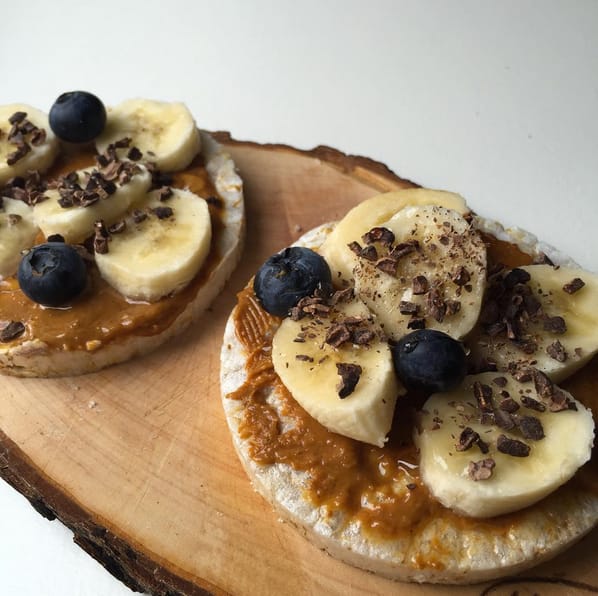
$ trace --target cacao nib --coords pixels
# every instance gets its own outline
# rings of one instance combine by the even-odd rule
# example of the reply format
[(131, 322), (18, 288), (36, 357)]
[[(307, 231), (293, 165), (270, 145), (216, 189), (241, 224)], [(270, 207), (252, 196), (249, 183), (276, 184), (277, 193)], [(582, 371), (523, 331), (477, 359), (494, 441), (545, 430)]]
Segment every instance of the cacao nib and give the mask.
[(336, 365), (338, 373), (341, 377), (341, 381), (337, 386), (338, 395), (342, 400), (353, 393), (362, 373), (362, 368), (358, 365), (350, 363), (337, 363)]
[(495, 461), (491, 458), (487, 458), (476, 462), (471, 461), (468, 466), (468, 474), (471, 479), (475, 481), (487, 480), (492, 476), (493, 470), (495, 466)]
[(523, 442), (516, 439), (512, 439), (502, 434), (497, 438), (497, 449), (501, 452), (514, 457), (528, 457), (530, 452), (530, 447)]

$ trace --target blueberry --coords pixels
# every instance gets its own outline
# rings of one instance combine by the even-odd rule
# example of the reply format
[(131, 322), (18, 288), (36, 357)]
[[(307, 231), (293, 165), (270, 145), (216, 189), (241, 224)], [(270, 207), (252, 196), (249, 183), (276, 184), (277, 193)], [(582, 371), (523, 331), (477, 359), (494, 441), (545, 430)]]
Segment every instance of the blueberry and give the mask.
[(62, 306), (68, 303), (82, 292), (86, 285), (87, 271), (85, 263), (79, 254), (72, 246), (59, 242), (49, 242), (34, 247), (23, 256), (18, 269), (17, 276), (20, 287), (24, 294), (34, 301), (45, 306)]
[(465, 351), (461, 343), (444, 333), (436, 330), (420, 329), (407, 334), (391, 347), (395, 369), (398, 376), (407, 389), (422, 391), (429, 393), (449, 391), (459, 385), (465, 376), (467, 368)]
[(82, 143), (91, 141), (103, 131), (106, 121), (106, 110), (100, 99), (93, 94), (83, 91), (74, 91), (61, 94), (50, 109), (49, 122), (51, 128), (58, 138), (65, 141), (75, 143)]
[(329, 295), (332, 291), (331, 272), (325, 260), (313, 250), (301, 247), (290, 247), (270, 257), (259, 269), (254, 279), (254, 291), (266, 311), (271, 314), (282, 317), (286, 316), (290, 310), (294, 306), (304, 297), (313, 295), (315, 290), (319, 288), (323, 295)]

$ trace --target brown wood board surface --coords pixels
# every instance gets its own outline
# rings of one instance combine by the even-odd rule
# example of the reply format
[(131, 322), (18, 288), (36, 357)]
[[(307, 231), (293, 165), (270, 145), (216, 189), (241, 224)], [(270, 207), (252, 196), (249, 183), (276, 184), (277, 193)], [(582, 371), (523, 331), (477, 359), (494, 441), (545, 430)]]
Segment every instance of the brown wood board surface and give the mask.
[[(151, 355), (89, 375), (56, 379), (0, 378), (0, 475), (27, 498), (43, 516), (60, 519), (74, 531), (77, 543), (133, 589), (169, 596), (176, 594), (391, 594), (480, 594), (490, 586), (451, 587), (396, 584), (337, 562), (308, 543), (291, 525), (280, 523), (270, 506), (254, 493), (234, 452), (220, 404), (219, 378), (219, 352), (225, 321), (234, 304), (236, 294), (265, 259), (317, 224), (340, 218), (351, 206), (376, 193), (414, 185), (395, 176), (387, 167), (366, 158), (347, 156), (325, 146), (304, 152), (282, 145), (264, 145), (233, 141), (227, 133), (216, 133), (216, 137), (228, 146), (244, 180), (247, 212), (247, 239), (241, 263), (214, 306), (187, 332)], [(488, 594), (572, 594), (598, 590), (598, 565), (594, 564), (598, 545), (597, 530), (554, 561), (525, 575), (534, 582), (519, 579), (489, 590)]]

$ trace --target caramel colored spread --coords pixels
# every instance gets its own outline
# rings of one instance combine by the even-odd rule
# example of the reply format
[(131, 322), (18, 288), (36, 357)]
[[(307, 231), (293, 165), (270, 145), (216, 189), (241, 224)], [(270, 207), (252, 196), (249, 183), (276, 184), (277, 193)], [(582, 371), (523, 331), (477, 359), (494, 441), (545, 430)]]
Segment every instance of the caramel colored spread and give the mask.
[[(249, 441), (251, 458), (261, 464), (285, 463), (296, 470), (308, 472), (306, 495), (316, 506), (326, 506), (328, 511), (342, 510), (354, 519), (361, 521), (365, 530), (375, 536), (390, 538), (412, 531), (432, 518), (443, 519), (457, 527), (474, 528), (488, 532), (506, 534), (522, 514), (518, 512), (483, 520), (464, 517), (444, 507), (432, 497), (420, 478), (418, 467), (418, 457), (412, 438), (416, 408), (422, 404), (426, 396), (408, 395), (398, 401), (388, 443), (380, 448), (330, 432), (306, 413), (292, 397), (275, 372), (271, 358), (272, 337), (281, 320), (262, 310), (250, 286), (239, 294), (234, 320), (236, 335), (248, 355), (246, 382), (227, 398), (244, 401), (244, 416), (240, 429), (241, 437)], [(562, 385), (593, 411), (598, 412), (598, 357)], [(487, 237), (489, 262), (502, 262), (511, 267), (530, 263), (530, 257), (513, 245)], [(575, 490), (583, 488), (598, 492), (598, 455), (594, 449), (592, 460), (580, 470), (570, 484)], [(290, 429), (282, 431), (278, 412), (265, 400), (272, 388), (278, 397), (281, 415), (290, 423)]]
[[(173, 296), (166, 297), (155, 303), (132, 303), (105, 282), (94, 265), (89, 265), (88, 285), (84, 292), (67, 308), (47, 308), (33, 302), (22, 293), (15, 278), (8, 278), (0, 282), (0, 316), (2, 320), (24, 322), (26, 332), (17, 338), (18, 343), (35, 339), (43, 342), (53, 349), (70, 350), (93, 350), (107, 343), (120, 340), (133, 335), (142, 336), (158, 334), (169, 326), (193, 299), (219, 261), (216, 246), (223, 230), (217, 201), (209, 202), (212, 225), (212, 244), (210, 252), (199, 273), (185, 289)], [(198, 156), (187, 169), (173, 175), (173, 187), (186, 188), (205, 198), (218, 196), (205, 169), (202, 156)], [(87, 151), (61, 158), (47, 176), (49, 180), (71, 171), (91, 166), (93, 162), (93, 152)]]

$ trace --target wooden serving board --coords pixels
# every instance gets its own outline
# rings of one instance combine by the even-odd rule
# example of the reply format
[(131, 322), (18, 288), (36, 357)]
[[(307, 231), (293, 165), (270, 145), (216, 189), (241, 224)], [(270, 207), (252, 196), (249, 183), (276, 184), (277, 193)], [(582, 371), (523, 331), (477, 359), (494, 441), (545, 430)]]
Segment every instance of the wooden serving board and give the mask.
[[(315, 225), (341, 217), (351, 206), (376, 193), (414, 185), (397, 177), (383, 165), (364, 158), (347, 156), (323, 146), (305, 153), (282, 145), (261, 145), (233, 141), (225, 132), (215, 136), (229, 147), (245, 181), (248, 233), (242, 261), (226, 288), (209, 312), (182, 336), (154, 354), (86, 376), (57, 379), (32, 379), (0, 378), (0, 475), (27, 498), (43, 516), (60, 519), (75, 532), (75, 541), (132, 589), (161, 595), (230, 594), (240, 595), (359, 594), (494, 594), (529, 593), (548, 594), (581, 593), (582, 589), (598, 590), (598, 570), (594, 560), (598, 547), (597, 531), (555, 561), (532, 572), (534, 577), (553, 578), (540, 584), (527, 584), (520, 580), (488, 590), (488, 585), (464, 588), (399, 585), (337, 562), (308, 543), (294, 528), (278, 521), (271, 508), (252, 489), (234, 452), (221, 408), (219, 389), (219, 352), (225, 321), (235, 302), (235, 295), (265, 259)], [(555, 578), (570, 582), (554, 584)]]

